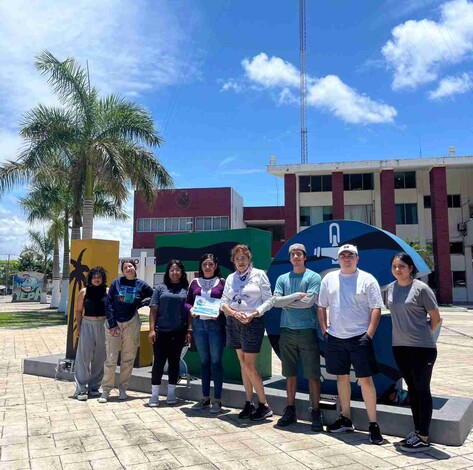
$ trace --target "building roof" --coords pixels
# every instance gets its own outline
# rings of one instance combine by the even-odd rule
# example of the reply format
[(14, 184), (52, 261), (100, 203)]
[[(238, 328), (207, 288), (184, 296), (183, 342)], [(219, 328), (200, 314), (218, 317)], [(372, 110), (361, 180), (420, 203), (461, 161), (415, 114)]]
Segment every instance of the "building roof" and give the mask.
[(317, 174), (329, 174), (334, 171), (342, 171), (348, 173), (372, 171), (380, 171), (386, 169), (393, 169), (397, 171), (428, 170), (435, 166), (445, 166), (458, 168), (473, 167), (473, 156), (446, 156), (444, 157), (437, 157), (406, 159), (376, 160), (369, 160), (342, 162), (331, 162), (304, 164), (266, 165), (266, 172), (282, 178), (286, 174), (312, 175)]

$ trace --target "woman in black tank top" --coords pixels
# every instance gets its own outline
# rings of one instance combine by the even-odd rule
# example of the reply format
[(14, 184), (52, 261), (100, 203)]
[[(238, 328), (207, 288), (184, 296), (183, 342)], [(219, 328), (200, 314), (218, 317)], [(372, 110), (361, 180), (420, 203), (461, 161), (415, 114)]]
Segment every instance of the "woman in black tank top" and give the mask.
[(75, 362), (75, 378), (77, 389), (75, 395), (79, 401), (85, 401), (89, 397), (100, 397), (99, 387), (103, 377), (106, 356), (105, 347), (105, 332), (104, 328), (105, 314), (105, 301), (107, 297), (106, 273), (103, 267), (97, 266), (88, 271), (87, 286), (79, 292), (75, 312), (79, 339)]

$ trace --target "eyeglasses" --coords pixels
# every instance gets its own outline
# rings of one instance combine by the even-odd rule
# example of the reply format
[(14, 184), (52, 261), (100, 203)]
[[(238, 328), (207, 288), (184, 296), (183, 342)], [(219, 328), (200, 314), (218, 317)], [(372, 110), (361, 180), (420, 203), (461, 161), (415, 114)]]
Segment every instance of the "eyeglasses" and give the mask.
[(240, 257), (236, 257), (235, 256), (234, 261), (239, 262), (249, 261), (247, 260), (250, 259), (246, 256), (242, 256)]
[(179, 269), (175, 268), (177, 269), (171, 269), (170, 268), (169, 273), (181, 273), (181, 269)]
[(210, 263), (203, 263), (202, 266), (204, 268), (211, 268), (215, 267), (215, 264), (213, 263), (208, 262)]

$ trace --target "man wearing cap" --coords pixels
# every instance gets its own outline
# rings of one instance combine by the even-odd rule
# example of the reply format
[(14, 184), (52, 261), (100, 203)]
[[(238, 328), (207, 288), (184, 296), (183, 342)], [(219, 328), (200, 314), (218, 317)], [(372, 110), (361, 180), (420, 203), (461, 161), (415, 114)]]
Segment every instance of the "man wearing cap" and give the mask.
[[(327, 342), (325, 361), (327, 372), (337, 376), (337, 385), (342, 414), (335, 422), (327, 427), (328, 431), (334, 433), (354, 431), (354, 427), (350, 417), (350, 399), (351, 395), (350, 370), (352, 365), (360, 385), (368, 416), (370, 441), (378, 445), (383, 443), (383, 438), (376, 420), (376, 391), (371, 377), (378, 372), (372, 341), (380, 320), (383, 303), (379, 284), (371, 274), (356, 268), (359, 260), (357, 247), (347, 243), (338, 249), (338, 258), (341, 269), (328, 273), (322, 281), (320, 289), (318, 315), (321, 329)], [(329, 308), (330, 323), (327, 328), (327, 308)]]
[(320, 356), (317, 332), (317, 307), (316, 303), (319, 291), (321, 279), (320, 275), (305, 267), (306, 255), (306, 250), (304, 245), (297, 243), (289, 246), (289, 255), (293, 270), (278, 277), (274, 291), (275, 301), (275, 306), (282, 308), (281, 320), (280, 349), (280, 355), (282, 363), (282, 373), (286, 377), (287, 405), (284, 414), (278, 421), (278, 426), (287, 426), (297, 421), (295, 402), (297, 386), (298, 361), (301, 360), (304, 376), (309, 382), (309, 388), (312, 407), (311, 415), (312, 419), (312, 431), (323, 431), (321, 414), (319, 409), (320, 393)]

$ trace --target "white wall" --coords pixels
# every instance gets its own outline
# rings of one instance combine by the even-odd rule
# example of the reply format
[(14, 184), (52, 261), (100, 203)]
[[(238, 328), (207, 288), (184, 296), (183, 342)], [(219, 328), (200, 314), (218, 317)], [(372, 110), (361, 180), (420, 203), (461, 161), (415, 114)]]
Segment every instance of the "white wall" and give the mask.
[(231, 192), (231, 206), (230, 229), (238, 229), (245, 228), (246, 224), (244, 223), (243, 214), (243, 199), (232, 187)]

